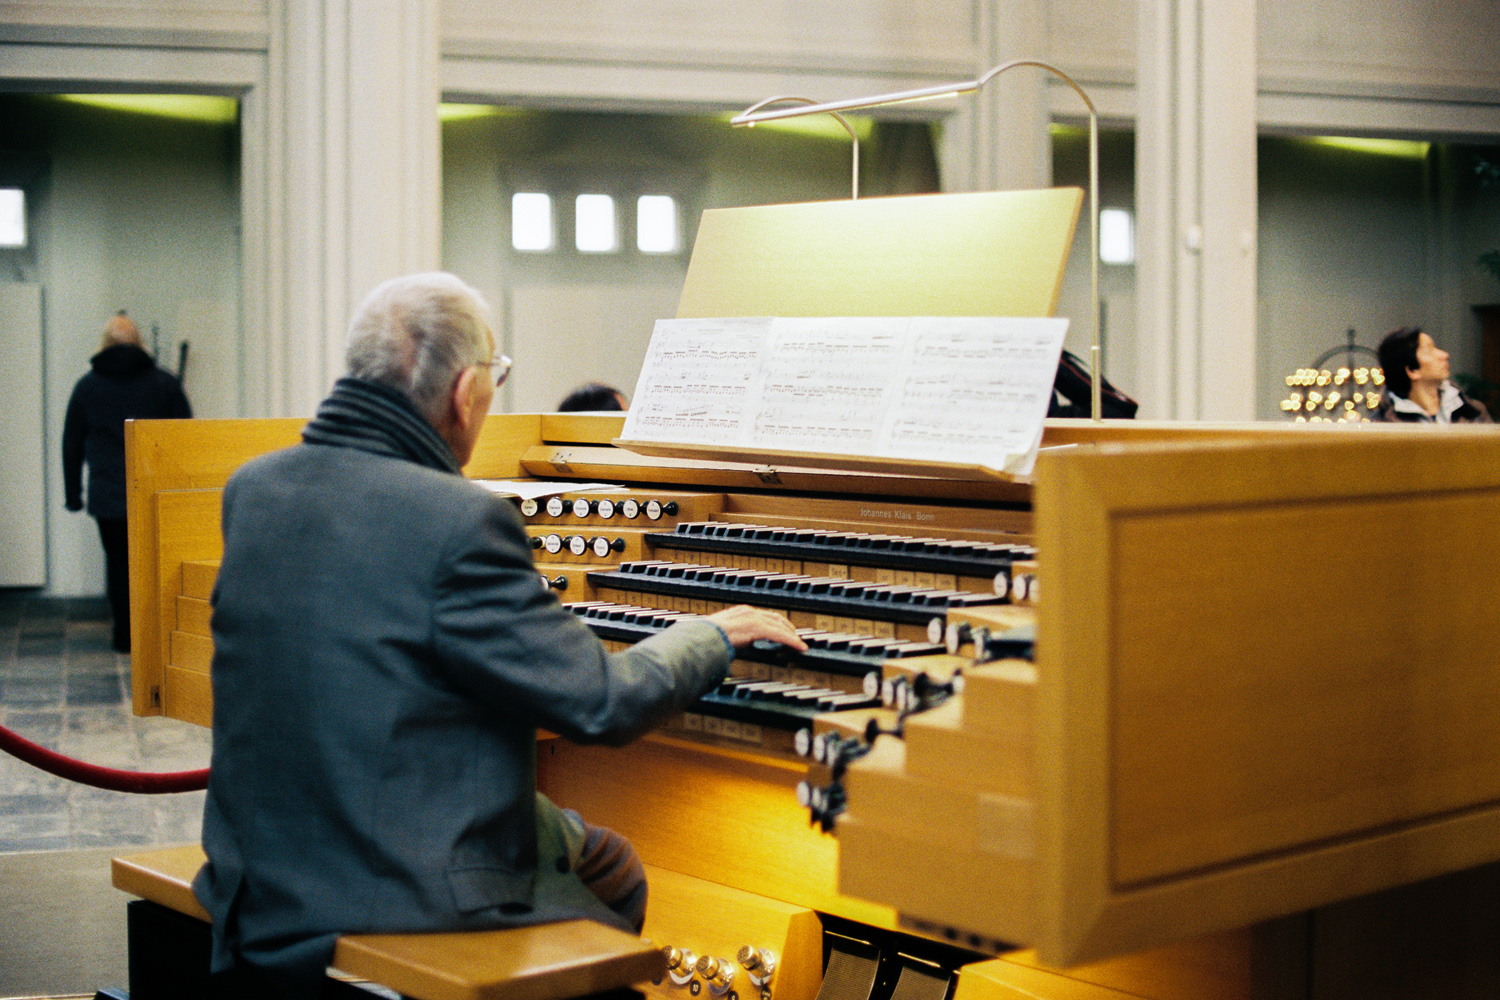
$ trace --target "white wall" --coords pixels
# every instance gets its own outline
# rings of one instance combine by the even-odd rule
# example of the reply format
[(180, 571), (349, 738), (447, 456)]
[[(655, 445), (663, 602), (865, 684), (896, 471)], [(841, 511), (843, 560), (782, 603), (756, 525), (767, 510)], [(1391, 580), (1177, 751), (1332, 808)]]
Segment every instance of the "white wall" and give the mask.
[(1313, 5), (1294, 0), (1261, 1), (1258, 6), (1258, 34), (1261, 74), (1269, 90), (1420, 97), (1485, 99), (1493, 103), (1500, 88), (1500, 48), (1492, 43), (1500, 32), (1500, 5), (1493, 0), (1327, 0)]
[(0, 587), (34, 587), (46, 583), (45, 534), (46, 515), (44, 491), (42, 364), (42, 291), (39, 285), (20, 282), (0, 283), (0, 357), (7, 359), (0, 367), (0, 397), (6, 402), (6, 432), (0, 440)]
[[(179, 341), (192, 344), (186, 388), (198, 416), (231, 416), (240, 413), (238, 198), (233, 126), (213, 126), (76, 107), (60, 107), (42, 132), (29, 134), (51, 163), (36, 206), (34, 277), (45, 290), (45, 443), (47, 478), (49, 592), (66, 596), (103, 592), (103, 558), (93, 520), (63, 512), (61, 430), (71, 389), (98, 350), (104, 323), (118, 309), (127, 308), (149, 342), (154, 328), (159, 329), (162, 366), (175, 371)], [(13, 102), (7, 113), (14, 123), (21, 112)]]

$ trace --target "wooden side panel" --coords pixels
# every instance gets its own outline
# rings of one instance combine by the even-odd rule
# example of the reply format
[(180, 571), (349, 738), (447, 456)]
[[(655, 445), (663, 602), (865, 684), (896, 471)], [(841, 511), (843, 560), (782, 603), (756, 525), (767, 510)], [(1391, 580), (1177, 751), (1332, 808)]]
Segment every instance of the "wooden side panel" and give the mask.
[[(133, 651), (132, 674), (134, 711), (138, 714), (162, 714), (166, 701), (164, 692), (168, 666), (172, 664), (172, 637), (176, 627), (176, 603), (183, 590), (182, 564), (187, 561), (218, 558), (222, 549), (219, 522), (222, 489), (176, 489), (157, 493), (153, 498), (155, 510), (150, 565), (156, 574), (150, 591), (149, 608), (138, 613), (132, 600)], [(155, 634), (146, 637), (140, 634), (148, 614), (155, 624)], [(132, 560), (132, 579), (141, 572)], [(132, 522), (131, 531), (136, 532), (138, 527)], [(165, 421), (160, 423), (188, 423)]]
[(1352, 433), (1241, 443), (1110, 447), (1042, 457), (1037, 476), (1037, 532), (1044, 595), (1038, 619), (1039, 952), (1050, 961), (1069, 963), (1265, 919), (1500, 858), (1500, 756), (1494, 748), (1500, 655), (1493, 643), (1500, 617), (1459, 561), (1500, 556), (1492, 525), (1500, 503), (1500, 435), (1493, 429), (1452, 429), (1452, 433)]
[(208, 600), (181, 595), (176, 600), (177, 616), (177, 627), (179, 631), (206, 637), (211, 636), (210, 622), (212, 607)]
[(252, 457), (298, 443), (301, 429), (307, 423), (305, 418), (279, 418), (275, 419), (179, 420), (134, 421), (137, 449), (131, 464), (131, 479), (150, 491), (221, 487), (237, 468)]
[(469, 478), (484, 479), (505, 479), (527, 476), (519, 462), (519, 457), (526, 448), (540, 442), (541, 416), (536, 414), (521, 414), (499, 415), (493, 414), (487, 417), (473, 453), (463, 471)]
[(810, 828), (806, 811), (796, 803), (795, 788), (803, 769), (764, 759), (681, 747), (662, 737), (649, 737), (622, 748), (586, 747), (555, 739), (538, 746), (538, 784), (556, 802), (630, 837), (645, 863), (888, 929), (895, 927), (894, 915), (888, 908), (842, 896), (836, 889), (837, 840)]
[(172, 666), (168, 666), (165, 671), (164, 696), (164, 714), (171, 718), (207, 727), (212, 725), (212, 694), (210, 678), (207, 672)]
[[(221, 488), (231, 473), (251, 457), (296, 443), (303, 418), (251, 420), (130, 420), (125, 424), (128, 540), (130, 563), (133, 711), (143, 716), (163, 713), (160, 690), (164, 680), (175, 597), (181, 592), (179, 566), (160, 564), (158, 497), (166, 491)], [(171, 585), (163, 584), (163, 573), (172, 577)], [(217, 509), (213, 521), (217, 533)]]
[[(1430, 545), (1473, 566), (1500, 565), (1499, 489), (1340, 501), (1235, 506), (1213, 511), (1123, 514), (1114, 520), (1115, 559), (1122, 565), (1173, 567), (1148, 579), (1115, 580), (1113, 817), (1114, 881), (1123, 886), (1366, 833), (1426, 816), (1500, 802), (1500, 674), (1491, 668), (1500, 627), (1500, 601), (1447, 559), (1408, 560), (1411, 545)], [(1214, 594), (1225, 571), (1235, 577), (1232, 596), (1205, 609), (1199, 595)], [(1163, 635), (1194, 635), (1190, 642), (1161, 643)]]
[(183, 578), (183, 595), (190, 598), (205, 601), (211, 600), (213, 587), (216, 581), (219, 564), (218, 560), (202, 560), (185, 563), (182, 568)]
[(171, 655), (170, 666), (199, 673), (206, 674), (210, 672), (213, 656), (213, 644), (212, 637), (174, 630), (171, 637)]
[(570, 413), (546, 413), (538, 415), (541, 441), (552, 443), (569, 443), (606, 445), (619, 436), (625, 418), (623, 413), (617, 415)]

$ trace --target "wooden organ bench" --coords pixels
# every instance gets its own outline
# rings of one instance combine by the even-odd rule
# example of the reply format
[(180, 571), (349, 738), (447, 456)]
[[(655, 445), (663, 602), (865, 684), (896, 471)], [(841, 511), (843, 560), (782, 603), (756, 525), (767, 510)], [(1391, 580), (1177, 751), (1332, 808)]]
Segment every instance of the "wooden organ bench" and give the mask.
[[(415, 1000), (569, 1000), (663, 978), (667, 961), (656, 945), (635, 936), (587, 920), (497, 930), (453, 933), (345, 935), (337, 941), (332, 966), (353, 978), (383, 986)], [(139, 898), (129, 916), (131, 995), (135, 1000), (161, 1000), (203, 995), (208, 969), (208, 914), (192, 894), (191, 882), (205, 859), (200, 848), (191, 844), (114, 858), (111, 877), (115, 887)], [(350, 989), (348, 997), (368, 996)]]

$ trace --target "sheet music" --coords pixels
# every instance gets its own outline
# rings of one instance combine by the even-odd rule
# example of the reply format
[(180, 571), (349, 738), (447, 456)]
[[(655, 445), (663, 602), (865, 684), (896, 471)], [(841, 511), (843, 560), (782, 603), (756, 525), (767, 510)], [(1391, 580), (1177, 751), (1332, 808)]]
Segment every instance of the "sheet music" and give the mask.
[(773, 318), (658, 321), (622, 436), (628, 439), (981, 464), (1021, 476), (1031, 471), (1068, 321), (1054, 318), (903, 317), (895, 318)]
[(778, 319), (773, 323), (760, 373), (749, 436), (753, 445), (790, 450), (876, 454), (894, 389), (889, 375), (901, 362), (909, 319), (874, 318), (852, 323), (847, 320), (807, 319)]
[(626, 421), (626, 436), (642, 440), (729, 445), (745, 445), (743, 429), (749, 398), (772, 323), (771, 318), (732, 318), (657, 322)]
[(1016, 474), (1029, 474), (1032, 460), (1018, 461), (1017, 455), (1033, 457), (1052, 392), (1066, 321), (957, 318), (933, 318), (912, 331), (910, 362), (905, 369), (885, 445), (890, 453), (907, 457), (921, 455), (940, 461), (975, 461), (977, 456), (1008, 456), (999, 467)]

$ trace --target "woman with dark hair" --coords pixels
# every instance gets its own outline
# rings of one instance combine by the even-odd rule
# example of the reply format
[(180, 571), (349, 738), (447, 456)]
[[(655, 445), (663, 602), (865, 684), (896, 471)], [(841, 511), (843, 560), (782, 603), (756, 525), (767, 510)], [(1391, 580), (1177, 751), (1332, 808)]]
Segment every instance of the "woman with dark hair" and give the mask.
[(572, 391), (558, 406), (558, 412), (601, 411), (623, 411), (628, 409), (624, 396), (617, 390), (610, 386), (596, 382), (589, 382)]
[(1385, 337), (1377, 350), (1386, 381), (1386, 391), (1375, 413), (1376, 421), (1443, 423), (1492, 423), (1484, 404), (1470, 399), (1450, 380), (1449, 354), (1438, 348), (1432, 338), (1417, 326), (1399, 328)]

